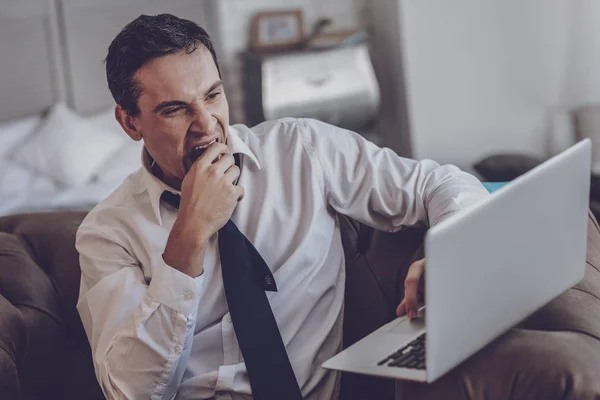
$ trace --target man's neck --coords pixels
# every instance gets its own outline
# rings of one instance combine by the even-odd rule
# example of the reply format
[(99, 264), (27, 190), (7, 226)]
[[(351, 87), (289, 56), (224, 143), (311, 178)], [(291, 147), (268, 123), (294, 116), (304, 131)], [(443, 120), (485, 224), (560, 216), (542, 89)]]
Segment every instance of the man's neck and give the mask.
[(181, 186), (182, 180), (178, 178), (166, 176), (166, 175), (155, 160), (153, 158), (148, 151), (144, 147), (145, 157), (146, 155), (147, 166), (151, 174), (164, 183), (168, 186), (179, 191), (181, 190)]

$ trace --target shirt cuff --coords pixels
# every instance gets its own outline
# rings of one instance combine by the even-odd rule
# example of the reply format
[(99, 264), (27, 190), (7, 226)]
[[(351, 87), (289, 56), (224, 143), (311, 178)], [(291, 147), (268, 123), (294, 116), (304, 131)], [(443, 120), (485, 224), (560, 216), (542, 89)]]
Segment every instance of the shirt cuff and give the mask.
[(148, 289), (150, 294), (155, 300), (164, 305), (186, 315), (189, 315), (196, 311), (200, 295), (202, 291), (204, 279), (204, 273), (198, 277), (193, 278), (167, 265), (162, 258), (154, 273)]
[(453, 179), (446, 182), (439, 186), (431, 201), (428, 205), (430, 226), (435, 226), (452, 216), (476, 205), (480, 203), (489, 197), (489, 193), (477, 179), (462, 172), (452, 177)]

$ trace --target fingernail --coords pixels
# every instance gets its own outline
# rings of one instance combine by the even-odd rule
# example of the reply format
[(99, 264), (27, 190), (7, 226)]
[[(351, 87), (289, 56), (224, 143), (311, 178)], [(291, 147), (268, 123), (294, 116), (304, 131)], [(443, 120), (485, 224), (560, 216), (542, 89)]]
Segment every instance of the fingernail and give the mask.
[(415, 311), (414, 310), (410, 310), (408, 313), (409, 318), (411, 318), (411, 319), (415, 317), (416, 315)]

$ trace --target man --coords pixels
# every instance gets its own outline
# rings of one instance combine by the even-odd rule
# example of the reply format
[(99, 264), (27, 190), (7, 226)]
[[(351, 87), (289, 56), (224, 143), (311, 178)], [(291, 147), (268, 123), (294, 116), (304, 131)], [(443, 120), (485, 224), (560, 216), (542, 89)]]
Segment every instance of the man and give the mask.
[[(78, 309), (90, 342), (98, 381), (107, 398), (158, 399), (168, 398), (199, 399), (293, 398), (328, 399), (337, 397), (339, 375), (319, 366), (341, 348), (345, 270), (337, 213), (344, 214), (379, 229), (393, 231), (419, 223), (433, 225), (486, 196), (486, 191), (475, 178), (453, 167), (399, 158), (393, 151), (376, 147), (358, 135), (314, 120), (291, 118), (263, 123), (256, 127), (230, 126), (227, 102), (214, 48), (207, 33), (194, 23), (169, 15), (141, 16), (125, 27), (110, 45), (106, 60), (107, 82), (116, 102), (115, 117), (132, 140), (144, 140), (143, 168), (126, 179), (117, 190), (90, 212), (78, 231), (77, 242), (82, 271)], [(397, 312), (413, 317), (417, 306), (417, 287), (425, 266), (423, 259), (410, 268), (405, 297)]]

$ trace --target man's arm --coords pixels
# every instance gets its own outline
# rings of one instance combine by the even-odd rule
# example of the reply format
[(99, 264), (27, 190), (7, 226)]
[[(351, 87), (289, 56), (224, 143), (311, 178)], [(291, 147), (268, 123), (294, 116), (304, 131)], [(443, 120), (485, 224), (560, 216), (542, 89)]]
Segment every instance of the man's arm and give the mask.
[(430, 160), (417, 161), (400, 157), (392, 150), (376, 146), (355, 133), (313, 120), (303, 120), (304, 127), (301, 131), (306, 149), (323, 176), (323, 190), (327, 202), (334, 210), (380, 230), (393, 231), (420, 223), (432, 226), (449, 216), (484, 199), (489, 194), (475, 177), (450, 165), (441, 166)]
[[(488, 193), (476, 178), (450, 165), (442, 166), (430, 160), (417, 161), (399, 157), (389, 149), (381, 149), (354, 133), (326, 124), (312, 120), (304, 120), (304, 128), (301, 132), (307, 150), (322, 175), (323, 191), (327, 202), (334, 210), (380, 230), (397, 231), (403, 227), (423, 223), (428, 226), (433, 226), (453, 214), (473, 205), (487, 197)], [(422, 292), (425, 263), (424, 259), (416, 262), (410, 267), (405, 282), (405, 297), (397, 308), (398, 316), (406, 313), (413, 319), (417, 314), (419, 292)]]
[(226, 144), (215, 143), (196, 161), (183, 181), (180, 210), (168, 238), (164, 252), (152, 268), (152, 277), (148, 283), (137, 260), (125, 244), (125, 234), (104, 226), (110, 233), (105, 232), (91, 223), (84, 222), (78, 231), (76, 247), (79, 252), (82, 275), (78, 309), (91, 346), (97, 378), (106, 396), (110, 398), (145, 398), (160, 399), (173, 397), (179, 387), (190, 354), (203, 277), (204, 255), (208, 239), (227, 222), (244, 190), (234, 184), (240, 174)]
[(76, 246), (79, 252), (82, 272), (80, 295), (78, 309), (90, 343), (97, 377), (105, 396), (110, 399), (133, 398), (170, 398), (174, 396), (182, 378), (190, 352), (203, 277), (193, 278), (168, 266), (163, 262), (158, 265), (151, 280), (148, 284), (136, 259), (120, 244), (104, 233), (83, 224), (78, 233)]

